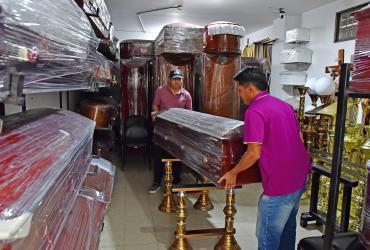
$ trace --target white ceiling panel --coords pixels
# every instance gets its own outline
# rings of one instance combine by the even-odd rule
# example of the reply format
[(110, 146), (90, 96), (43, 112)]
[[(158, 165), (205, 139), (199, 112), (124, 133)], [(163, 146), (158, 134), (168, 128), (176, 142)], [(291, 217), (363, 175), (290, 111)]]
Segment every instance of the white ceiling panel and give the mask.
[(214, 21), (230, 21), (244, 25), (249, 33), (255, 31), (272, 24), (273, 20), (279, 17), (279, 15), (271, 12), (278, 8), (285, 8), (288, 15), (295, 15), (331, 2), (336, 0), (150, 0), (106, 0), (115, 28), (119, 31), (138, 32), (143, 31), (136, 14), (138, 12), (177, 5), (183, 2), (183, 10), (178, 10), (174, 9), (168, 10), (164, 10), (153, 13), (142, 14), (141, 16), (146, 32), (154, 33), (158, 33), (164, 25), (175, 22), (185, 22), (203, 26)]

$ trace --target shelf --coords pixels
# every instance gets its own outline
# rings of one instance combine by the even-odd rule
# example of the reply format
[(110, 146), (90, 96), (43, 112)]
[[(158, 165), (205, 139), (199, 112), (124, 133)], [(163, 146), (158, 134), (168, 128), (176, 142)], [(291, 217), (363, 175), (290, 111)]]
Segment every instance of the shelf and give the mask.
[[(343, 159), (343, 165), (342, 163), (343, 168), (343, 172), (355, 176), (359, 178), (366, 178), (366, 176), (352, 170), (348, 169), (348, 167), (357, 168), (362, 168), (364, 167), (360, 164), (354, 163)], [(310, 153), (312, 157), (318, 160), (328, 164), (331, 165), (332, 163), (332, 158), (328, 153), (317, 150), (314, 150), (314, 151)]]

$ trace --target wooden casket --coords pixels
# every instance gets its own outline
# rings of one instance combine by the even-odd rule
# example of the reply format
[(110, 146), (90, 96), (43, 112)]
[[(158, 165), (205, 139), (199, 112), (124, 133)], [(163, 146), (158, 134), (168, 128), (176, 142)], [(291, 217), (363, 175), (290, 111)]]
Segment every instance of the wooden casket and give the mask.
[(100, 57), (96, 49), (99, 43), (84, 12), (74, 3), (68, 0), (58, 0), (54, 1), (42, 0), (13, 0), (11, 1), (1, 1), (0, 6), (1, 11), (0, 24), (1, 39), (0, 44), (0, 100), (2, 94), (6, 95), (9, 89), (7, 76), (15, 71), (24, 75), (23, 94), (66, 90), (91, 89), (95, 79), (97, 66), (105, 63), (106, 59)]
[(94, 192), (83, 188), (78, 195), (73, 209), (70, 214), (62, 232), (56, 244), (54, 249), (59, 250), (63, 250), (67, 249), (72, 250), (94, 250), (99, 248), (100, 236), (103, 226), (104, 217), (106, 209), (106, 204), (95, 197)]
[[(210, 180), (213, 184), (218, 185), (219, 178), (234, 167), (241, 159), (247, 147), (243, 143), (243, 122), (235, 120), (182, 109), (171, 109), (158, 115), (155, 123), (154, 136), (154, 142), (170, 153), (196, 172)], [(260, 182), (261, 179), (258, 165), (255, 165), (244, 172), (238, 175), (237, 185)]]
[(3, 132), (0, 137), (0, 249), (51, 249), (55, 243), (72, 208), (75, 200), (86, 176), (90, 164), (93, 132), (94, 132), (94, 122), (84, 117), (70, 111), (51, 109), (36, 109), (6, 117)]

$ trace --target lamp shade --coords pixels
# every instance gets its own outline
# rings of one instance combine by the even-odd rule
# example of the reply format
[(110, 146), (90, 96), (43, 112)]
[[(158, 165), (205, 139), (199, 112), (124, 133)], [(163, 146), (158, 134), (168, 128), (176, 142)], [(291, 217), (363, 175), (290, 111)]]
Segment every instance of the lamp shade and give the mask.
[(311, 78), (307, 80), (305, 86), (306, 87), (308, 88), (308, 93), (311, 94), (315, 94), (316, 92), (315, 87), (317, 80), (317, 78)]
[(319, 95), (327, 96), (328, 95), (332, 95), (335, 91), (335, 84), (331, 77), (326, 76), (321, 78), (320, 78), (316, 81), (315, 88), (315, 92)]

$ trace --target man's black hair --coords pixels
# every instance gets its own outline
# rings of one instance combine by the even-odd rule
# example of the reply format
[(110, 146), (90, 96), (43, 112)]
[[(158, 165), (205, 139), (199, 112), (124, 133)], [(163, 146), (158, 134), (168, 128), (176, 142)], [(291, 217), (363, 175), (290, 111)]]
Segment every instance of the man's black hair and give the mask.
[(234, 80), (239, 82), (239, 84), (244, 86), (253, 85), (258, 89), (262, 91), (264, 91), (268, 89), (268, 85), (267, 80), (265, 75), (259, 68), (253, 67), (247, 67), (239, 72), (238, 74), (234, 76)]

